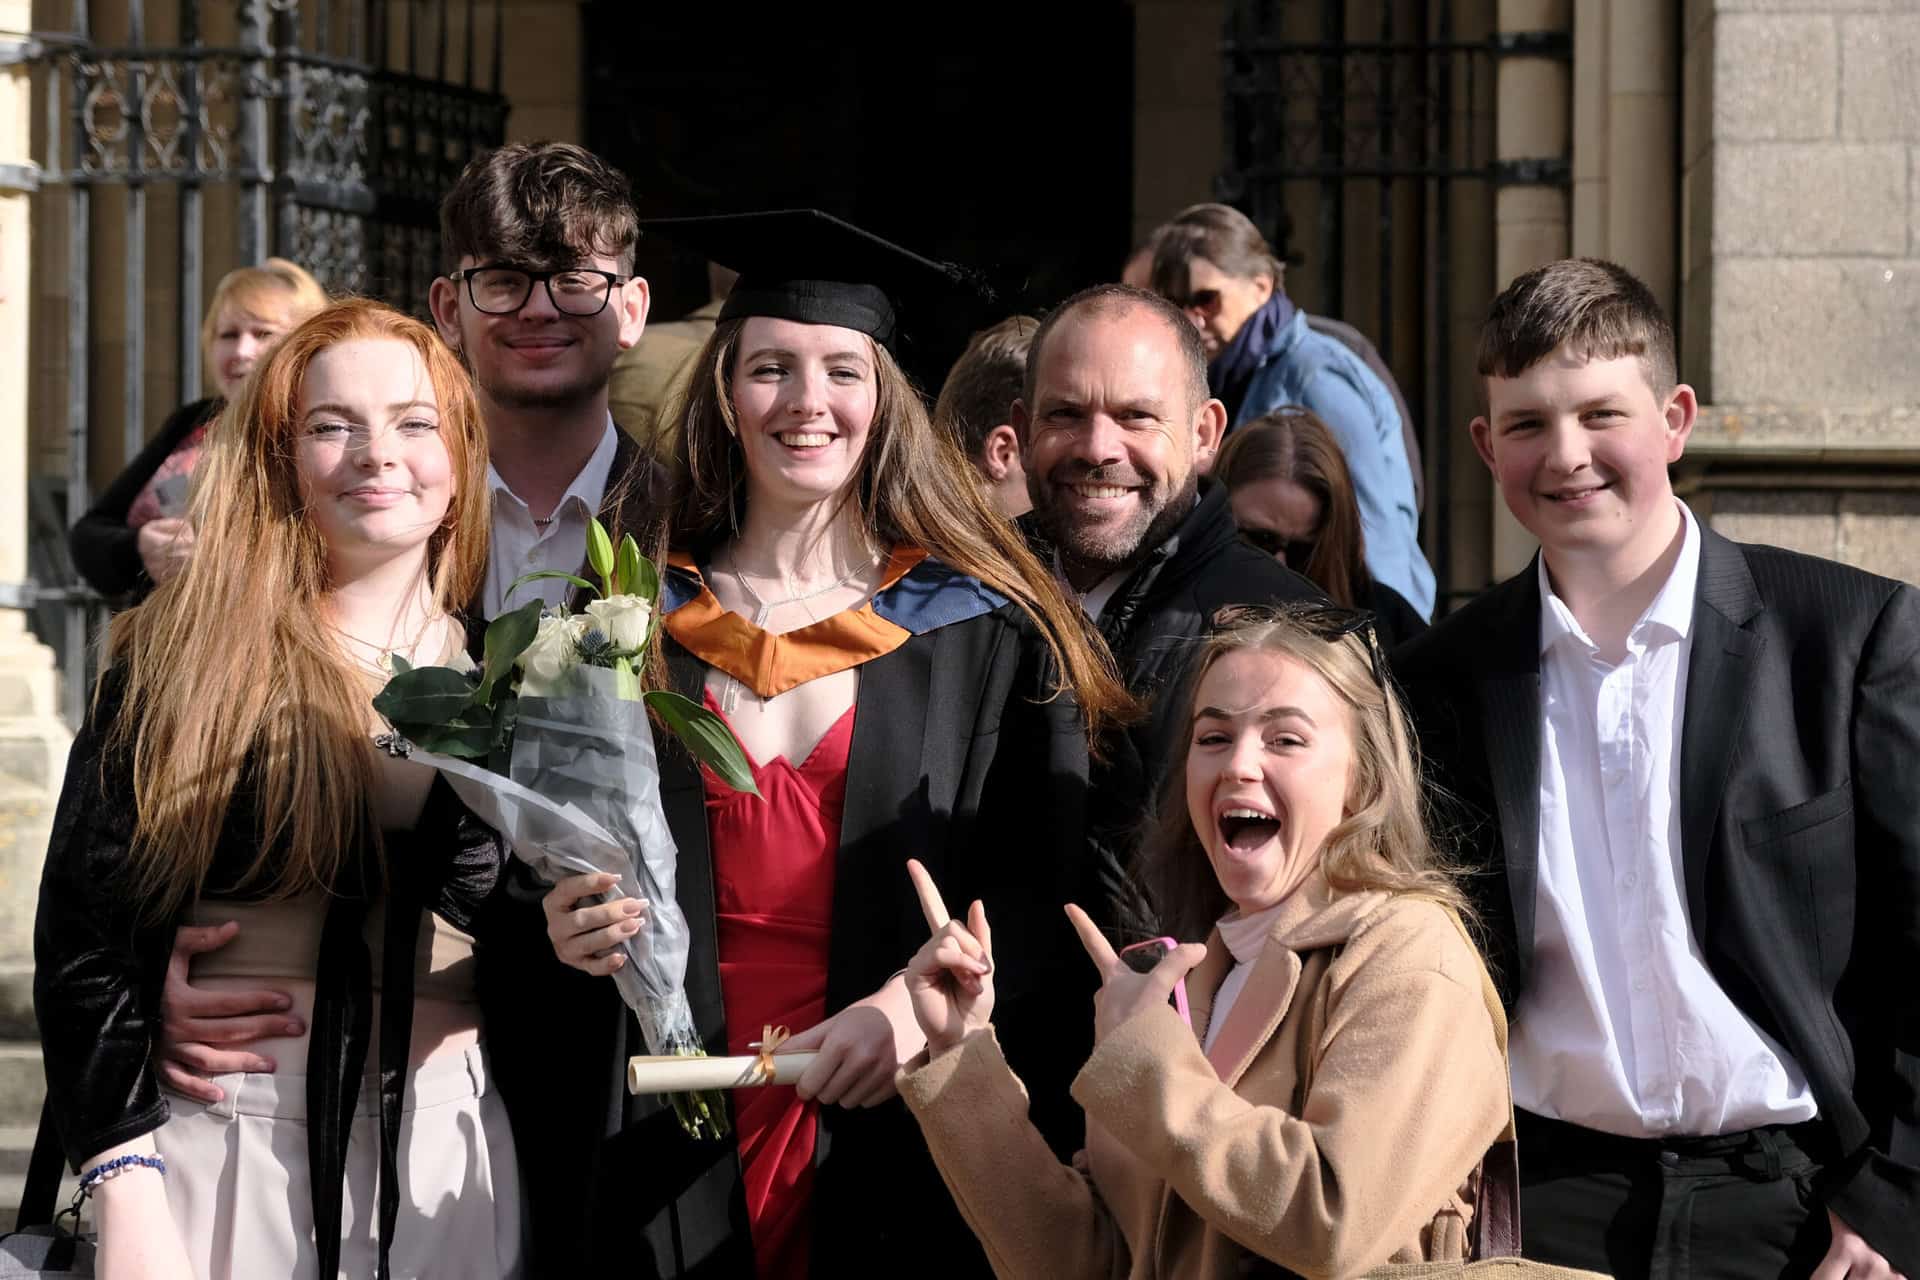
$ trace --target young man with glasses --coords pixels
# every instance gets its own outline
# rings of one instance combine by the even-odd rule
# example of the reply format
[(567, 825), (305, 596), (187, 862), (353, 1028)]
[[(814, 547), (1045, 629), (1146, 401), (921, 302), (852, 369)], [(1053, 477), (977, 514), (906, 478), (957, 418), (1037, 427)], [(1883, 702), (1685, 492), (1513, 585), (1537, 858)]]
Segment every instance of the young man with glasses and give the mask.
[(449, 272), (433, 284), (429, 302), (442, 338), (462, 356), (473, 376), (488, 431), (494, 496), (491, 552), (479, 613), (487, 618), (537, 597), (557, 603), (568, 589), (558, 578), (531, 583), (507, 598), (513, 580), (540, 568), (579, 573), (589, 518), (641, 534), (651, 470), (646, 454), (614, 426), (608, 407), (608, 383), (617, 355), (639, 341), (649, 308), (648, 284), (631, 272), (638, 225), (625, 177), (590, 152), (568, 143), (511, 144), (474, 158), (442, 203), (442, 251)]
[[(648, 285), (631, 271), (638, 228), (625, 177), (592, 154), (568, 143), (513, 144), (474, 158), (442, 204), (443, 250), (449, 271), (432, 286), (430, 302), (440, 333), (472, 372), (488, 435), (493, 499), (489, 565), (481, 599), (469, 611), (478, 621), (537, 597), (556, 603), (568, 587), (559, 579), (536, 580), (507, 597), (514, 579), (541, 568), (583, 574), (587, 525), (595, 514), (615, 533), (632, 530), (646, 546), (662, 488), (652, 457), (615, 426), (608, 410), (608, 378), (617, 353), (638, 341), (648, 312)], [(606, 1133), (610, 1118), (582, 1109), (581, 1100), (602, 1096), (593, 1079), (618, 1065), (550, 1053), (553, 1029), (614, 1023), (627, 1016), (611, 985), (562, 967), (553, 958), (538, 900), (547, 889), (516, 863), (510, 870), (511, 891), (493, 895), (485, 919), (476, 924), (479, 993), (493, 1057), (491, 1087), (499, 1088), (517, 1136), (534, 1274), (555, 1274), (584, 1263), (583, 1206), (559, 1196), (546, 1134)], [(191, 956), (231, 943), (237, 928), (231, 924), (180, 930), (163, 994), (160, 1072), (168, 1089), (217, 1106), (225, 1094), (210, 1076), (276, 1069), (253, 1042), (303, 1032), (284, 992), (200, 990), (186, 982)]]

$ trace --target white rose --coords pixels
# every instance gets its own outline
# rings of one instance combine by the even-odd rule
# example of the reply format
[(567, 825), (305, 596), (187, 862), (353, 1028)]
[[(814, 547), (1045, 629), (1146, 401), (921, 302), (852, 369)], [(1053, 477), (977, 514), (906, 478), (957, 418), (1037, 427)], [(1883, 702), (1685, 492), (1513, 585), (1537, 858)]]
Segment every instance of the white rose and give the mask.
[(646, 642), (651, 608), (644, 598), (623, 594), (588, 602), (586, 612), (595, 627), (608, 637), (616, 649), (637, 650)]
[(578, 663), (577, 640), (584, 630), (581, 617), (543, 614), (540, 618), (536, 636), (515, 661), (522, 674), (519, 694), (530, 697), (553, 697), (568, 674)]

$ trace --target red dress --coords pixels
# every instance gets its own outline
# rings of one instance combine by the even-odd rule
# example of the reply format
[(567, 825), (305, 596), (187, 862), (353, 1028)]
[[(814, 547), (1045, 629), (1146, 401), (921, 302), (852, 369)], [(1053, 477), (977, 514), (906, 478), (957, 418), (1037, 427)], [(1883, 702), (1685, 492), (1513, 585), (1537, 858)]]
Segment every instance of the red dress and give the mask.
[[(748, 758), (761, 799), (733, 791), (703, 769), (716, 900), (717, 950), (730, 1055), (750, 1054), (768, 1024), (799, 1033), (824, 1020), (835, 866), (852, 736), (853, 708), (847, 709), (798, 767), (781, 757), (763, 765)], [(760, 1280), (802, 1280), (808, 1273), (817, 1106), (800, 1102), (792, 1086), (739, 1089), (732, 1094), (748, 1213)], [(710, 693), (704, 699), (709, 710), (722, 714)]]

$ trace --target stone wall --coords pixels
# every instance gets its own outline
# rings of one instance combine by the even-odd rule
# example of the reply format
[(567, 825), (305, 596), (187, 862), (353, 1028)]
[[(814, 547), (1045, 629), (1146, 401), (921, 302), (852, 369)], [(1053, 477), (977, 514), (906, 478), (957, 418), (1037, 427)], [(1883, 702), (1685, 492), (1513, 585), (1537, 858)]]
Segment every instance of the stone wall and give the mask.
[(1735, 536), (1787, 545), (1911, 580), (1920, 580), (1920, 185), (1920, 6), (1914, 0), (1689, 0), (1684, 54), (1682, 371), (1706, 404), (1681, 479), (1716, 526)]

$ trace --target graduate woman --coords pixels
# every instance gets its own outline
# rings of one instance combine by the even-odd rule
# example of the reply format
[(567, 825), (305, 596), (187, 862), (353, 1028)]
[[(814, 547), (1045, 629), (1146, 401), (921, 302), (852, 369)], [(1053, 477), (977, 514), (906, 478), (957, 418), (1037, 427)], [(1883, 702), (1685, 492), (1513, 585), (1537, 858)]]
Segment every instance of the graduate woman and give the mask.
[[(1082, 1006), (1079, 987), (1049, 988), (1040, 975), (1060, 971), (1058, 903), (1078, 890), (1088, 733), (1127, 711), (1130, 702), (1077, 608), (989, 503), (966, 459), (938, 432), (892, 351), (906, 307), (933, 308), (956, 287), (946, 270), (815, 211), (668, 221), (653, 228), (742, 274), (700, 359), (682, 422), (662, 623), (672, 684), (727, 719), (753, 763), (761, 798), (731, 792), (670, 746), (663, 748), (664, 802), (680, 853), (678, 895), (694, 932), (687, 987), (710, 1052), (743, 1054), (770, 1024), (795, 1033), (787, 1048), (820, 1054), (797, 1086), (731, 1093), (735, 1138), (722, 1143), (687, 1140), (659, 1098), (632, 1098), (622, 1132), (600, 1150), (594, 1234), (600, 1260), (649, 1254), (662, 1275), (849, 1276), (912, 1254), (918, 1274), (979, 1274), (985, 1262), (947, 1205), (924, 1147), (893, 1090), (893, 1074), (922, 1047), (899, 967), (925, 937), (903, 868), (908, 858), (927, 860), (1009, 919), (1004, 934), (1033, 981), (1007, 999), (1009, 1054), (1030, 1064), (1039, 1117), (1064, 1147), (1076, 1138), (1056, 1026)], [(643, 925), (612, 907), (582, 906), (579, 881), (562, 884), (547, 900), (556, 950), (567, 963), (605, 974), (609, 943)]]

